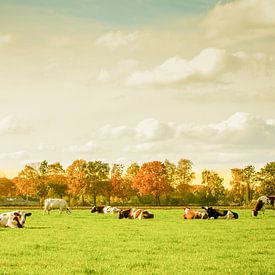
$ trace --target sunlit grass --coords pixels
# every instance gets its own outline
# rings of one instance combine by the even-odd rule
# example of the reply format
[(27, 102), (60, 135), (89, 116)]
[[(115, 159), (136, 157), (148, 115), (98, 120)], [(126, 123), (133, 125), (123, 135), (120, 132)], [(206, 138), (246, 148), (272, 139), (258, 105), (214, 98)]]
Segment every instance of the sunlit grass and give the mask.
[(0, 254), (0, 274), (133, 274), (275, 274), (274, 260), (275, 256), (275, 239), (274, 235), (275, 219), (271, 210), (267, 211), (265, 218), (260, 217), (254, 218), (250, 217), (250, 211), (246, 210), (237, 211), (240, 215), (239, 220), (182, 220), (182, 210), (152, 210), (155, 214), (155, 220), (120, 220), (114, 215), (91, 214), (88, 210), (76, 210), (70, 215), (63, 214), (59, 216), (58, 212), (52, 212), (51, 216), (43, 215), (42, 210), (33, 210), (33, 215), (27, 220), (25, 229), (16, 229), (0, 228), (1, 247)]

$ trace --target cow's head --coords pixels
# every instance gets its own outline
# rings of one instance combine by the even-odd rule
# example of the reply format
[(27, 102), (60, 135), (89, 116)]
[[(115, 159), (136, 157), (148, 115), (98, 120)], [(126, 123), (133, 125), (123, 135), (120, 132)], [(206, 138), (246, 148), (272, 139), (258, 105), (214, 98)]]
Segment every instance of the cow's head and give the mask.
[(94, 205), (91, 209), (91, 213), (95, 213), (97, 211), (97, 207), (95, 206)]
[(254, 210), (252, 210), (251, 215), (252, 213), (252, 217), (256, 217), (258, 215), (258, 211)]
[(142, 216), (143, 214), (143, 218), (147, 219), (154, 218), (154, 214), (148, 211), (149, 210), (144, 210)]
[(20, 210), (13, 212), (13, 223), (17, 224), (16, 225), (16, 227), (20, 228), (24, 227), (25, 221), (26, 221), (26, 217), (30, 216), (33, 214), (31, 213), (27, 213), (24, 211), (18, 211)]

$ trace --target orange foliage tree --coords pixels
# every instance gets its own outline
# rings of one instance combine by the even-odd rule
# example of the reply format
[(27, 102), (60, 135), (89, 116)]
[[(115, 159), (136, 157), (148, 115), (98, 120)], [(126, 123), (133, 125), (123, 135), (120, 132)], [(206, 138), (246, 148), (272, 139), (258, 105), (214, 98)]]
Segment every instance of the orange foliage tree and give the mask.
[(0, 197), (2, 196), (6, 197), (7, 196), (11, 196), (15, 195), (16, 191), (16, 185), (10, 180), (4, 177), (5, 178), (0, 178)]
[(139, 172), (133, 181), (133, 188), (137, 189), (139, 194), (142, 196), (147, 195), (151, 195), (155, 196), (157, 205), (160, 205), (160, 196), (168, 193), (171, 189), (171, 188), (167, 180), (165, 169), (165, 167), (163, 163), (159, 161), (154, 161), (152, 162), (148, 162), (143, 164)]
[(75, 197), (81, 196), (82, 204), (84, 204), (84, 200), (86, 183), (86, 175), (85, 171), (86, 165), (86, 161), (81, 159), (82, 160), (76, 160), (69, 166), (68, 167), (66, 171), (68, 178), (69, 193)]

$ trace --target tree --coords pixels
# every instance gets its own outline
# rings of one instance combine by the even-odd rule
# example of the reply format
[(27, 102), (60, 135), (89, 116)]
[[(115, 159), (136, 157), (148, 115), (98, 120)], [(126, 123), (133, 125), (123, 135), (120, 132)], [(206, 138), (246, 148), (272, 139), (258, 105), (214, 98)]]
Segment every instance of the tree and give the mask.
[(16, 183), (17, 193), (21, 195), (25, 195), (27, 198), (28, 200), (28, 196), (33, 196), (37, 195), (37, 189), (36, 189), (38, 182), (38, 172), (35, 168), (30, 165), (25, 165), (25, 167), (20, 171), (16, 180)]
[(48, 165), (47, 174), (47, 185), (49, 189), (48, 193), (49, 193), (50, 196), (57, 196), (61, 198), (67, 194), (68, 188), (68, 179), (65, 171), (62, 166), (59, 162), (58, 162)]
[(223, 178), (219, 177), (219, 175), (214, 171), (204, 170), (202, 173), (202, 184), (206, 186), (207, 190), (206, 188), (207, 199), (212, 202), (216, 202), (223, 198), (225, 193), (225, 189), (223, 185)]
[(185, 159), (180, 159), (178, 162), (177, 169), (176, 167), (175, 175), (176, 187), (179, 193), (184, 197), (185, 195), (191, 191), (191, 189), (190, 185), (195, 178), (195, 174), (196, 173), (192, 172), (192, 167), (193, 163), (189, 160)]
[(110, 196), (111, 192), (109, 176), (110, 171), (110, 167), (108, 163), (104, 163), (100, 161), (89, 161), (85, 166), (86, 184), (85, 189), (85, 193), (91, 195), (92, 195), (94, 204), (95, 206), (97, 201), (97, 197), (103, 190), (107, 194), (109, 205), (110, 203)]
[(259, 187), (258, 189), (259, 193), (263, 195), (265, 194), (270, 195), (274, 195), (275, 193), (275, 162), (272, 162), (268, 163), (262, 168), (260, 170), (257, 174), (257, 179), (259, 183)]
[(133, 188), (137, 189), (138, 193), (143, 196), (144, 195), (151, 195), (155, 196), (157, 205), (160, 205), (160, 195), (165, 194), (171, 190), (169, 184), (168, 185), (164, 164), (159, 161), (154, 161), (152, 162), (148, 162), (143, 164), (139, 172), (133, 181)]
[(76, 160), (68, 167), (66, 171), (68, 178), (69, 193), (76, 197), (80, 196), (81, 197), (82, 205), (86, 202), (84, 198), (85, 194), (86, 180), (87, 176), (86, 175), (86, 161), (81, 159), (82, 160)]
[(230, 181), (231, 189), (229, 193), (233, 201), (241, 204), (244, 202), (246, 189), (245, 187), (245, 183), (243, 181), (243, 169), (237, 168), (232, 168), (231, 171), (232, 180)]
[(8, 197), (6, 196), (11, 196), (15, 195), (16, 191), (16, 185), (10, 180), (4, 177), (2, 178), (0, 178), (0, 198), (1, 196)]
[(114, 196), (122, 199), (122, 201), (125, 199), (126, 195), (124, 191), (125, 191), (123, 187), (124, 187), (123, 169), (123, 165), (119, 164), (114, 164), (111, 170), (111, 176), (110, 183), (113, 197)]
[(245, 198), (246, 204), (247, 204), (251, 201), (253, 196), (253, 192), (255, 188), (255, 186), (256, 180), (255, 182), (256, 176), (256, 172), (254, 166), (250, 165), (245, 167), (242, 172), (243, 176), (243, 181), (245, 184), (246, 189)]

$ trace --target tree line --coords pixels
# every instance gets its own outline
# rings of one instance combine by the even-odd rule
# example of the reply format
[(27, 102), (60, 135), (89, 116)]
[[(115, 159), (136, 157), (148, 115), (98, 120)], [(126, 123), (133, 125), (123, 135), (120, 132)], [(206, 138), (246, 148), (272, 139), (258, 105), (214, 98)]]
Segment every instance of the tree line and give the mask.
[(50, 164), (45, 160), (36, 165), (27, 165), (19, 172), (17, 177), (12, 179), (0, 178), (0, 197), (21, 196), (25, 198), (38, 198), (41, 203), (48, 197), (57, 197), (69, 199), (71, 205), (110, 204), (125, 205), (130, 204), (134, 205), (151, 204), (179, 205), (190, 204), (228, 204), (247, 205), (254, 199), (263, 194), (270, 195), (275, 195), (275, 162), (268, 163), (258, 171), (252, 165), (241, 168), (231, 168), (231, 175), (230, 188), (224, 187), (224, 180), (217, 172), (205, 169), (201, 175), (202, 181), (200, 185), (193, 184), (196, 175), (193, 169), (193, 163), (187, 159), (180, 159), (176, 164), (167, 160), (146, 162), (141, 165), (135, 162), (127, 166), (120, 164), (111, 164), (100, 161), (88, 161), (80, 159), (75, 161), (65, 169), (59, 162)]

